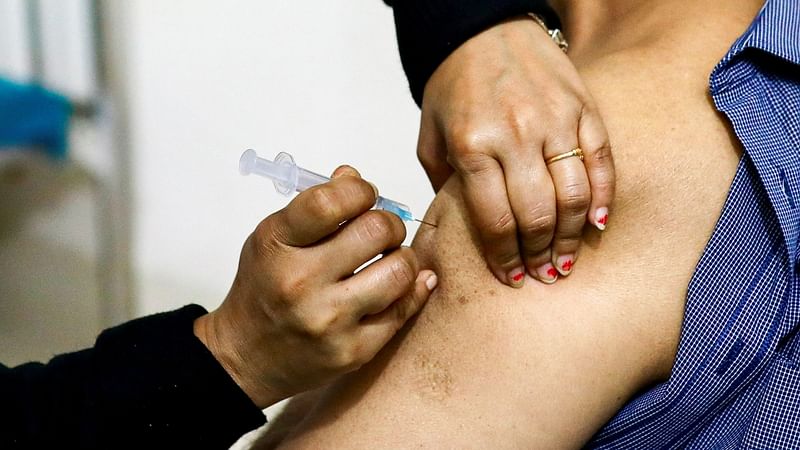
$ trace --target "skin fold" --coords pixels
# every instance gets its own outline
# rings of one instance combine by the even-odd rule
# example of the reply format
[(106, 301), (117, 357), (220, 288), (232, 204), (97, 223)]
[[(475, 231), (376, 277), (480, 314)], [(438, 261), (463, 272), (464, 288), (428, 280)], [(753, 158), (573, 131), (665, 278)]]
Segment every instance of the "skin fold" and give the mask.
[(422, 267), (434, 268), (441, 282), (423, 309), (370, 363), (326, 389), (296, 429), (282, 444), (284, 448), (579, 448), (629, 400), (639, 392), (669, 378), (679, 342), (688, 283), (721, 210), (741, 156), (741, 148), (724, 117), (717, 112), (708, 93), (708, 75), (733, 42), (749, 25), (761, 5), (758, 1), (664, 1), (643, 9), (634, 2), (557, 2), (573, 46), (570, 56), (598, 104), (614, 148), (618, 193), (612, 207), (614, 220), (603, 233), (587, 226), (576, 271), (552, 285), (529, 283), (515, 290), (498, 282), (481, 256), (478, 234), (468, 218), (459, 177), (451, 177), (436, 197), (425, 218), (439, 228), (421, 227), (414, 242)]

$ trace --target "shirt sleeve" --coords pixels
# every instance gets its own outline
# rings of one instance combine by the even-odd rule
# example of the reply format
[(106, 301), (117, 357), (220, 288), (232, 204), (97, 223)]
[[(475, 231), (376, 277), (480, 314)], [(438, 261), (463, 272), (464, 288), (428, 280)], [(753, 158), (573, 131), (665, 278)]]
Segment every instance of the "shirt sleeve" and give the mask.
[(384, 0), (385, 3), (393, 7), (400, 56), (415, 103), (421, 105), (425, 85), (434, 71), (447, 57), (454, 50), (464, 42), (489, 27), (511, 17), (531, 12), (541, 15), (553, 27), (559, 26), (558, 18), (545, 0)]
[(240, 436), (266, 422), (263, 413), (235, 383), (193, 332), (193, 321), (206, 312), (201, 306), (191, 305), (179, 310), (139, 319), (105, 331), (98, 338), (94, 348), (55, 357), (47, 364), (30, 363), (11, 369), (0, 365), (0, 449), (57, 448), (229, 448)]

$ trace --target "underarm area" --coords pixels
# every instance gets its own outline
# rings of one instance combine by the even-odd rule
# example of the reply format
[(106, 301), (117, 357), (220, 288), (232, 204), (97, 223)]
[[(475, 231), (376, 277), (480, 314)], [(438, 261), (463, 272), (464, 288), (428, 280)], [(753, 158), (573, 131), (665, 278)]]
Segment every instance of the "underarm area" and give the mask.
[[(438, 228), (422, 227), (413, 244), (425, 265), (438, 273), (441, 282), (426, 306), (371, 363), (328, 388), (306, 419), (284, 444), (288, 448), (382, 448), (386, 447), (469, 448), (579, 448), (637, 391), (667, 376), (675, 354), (683, 311), (683, 288), (689, 278), (663, 277), (648, 280), (648, 273), (634, 273), (628, 277), (618, 277), (627, 254), (638, 249), (619, 245), (628, 239), (623, 231), (589, 232), (574, 273), (550, 286), (529, 279), (523, 289), (513, 289), (496, 281), (485, 264), (467, 220), (457, 177), (453, 177), (437, 196), (425, 219), (438, 224)], [(661, 289), (661, 295), (649, 295), (649, 289)]]

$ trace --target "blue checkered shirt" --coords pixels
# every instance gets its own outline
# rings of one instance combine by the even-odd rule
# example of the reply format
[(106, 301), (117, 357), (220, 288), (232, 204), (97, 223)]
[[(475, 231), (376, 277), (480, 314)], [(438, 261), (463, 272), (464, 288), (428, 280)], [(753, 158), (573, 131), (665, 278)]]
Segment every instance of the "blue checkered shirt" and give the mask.
[(800, 0), (768, 0), (749, 28), (735, 43), (710, 75), (710, 91), (717, 109), (727, 116), (744, 150), (722, 212), (690, 282), (677, 357), (670, 378), (629, 402), (588, 444), (588, 448), (641, 449), (680, 448), (707, 449), (800, 449), (800, 260), (800, 37)]

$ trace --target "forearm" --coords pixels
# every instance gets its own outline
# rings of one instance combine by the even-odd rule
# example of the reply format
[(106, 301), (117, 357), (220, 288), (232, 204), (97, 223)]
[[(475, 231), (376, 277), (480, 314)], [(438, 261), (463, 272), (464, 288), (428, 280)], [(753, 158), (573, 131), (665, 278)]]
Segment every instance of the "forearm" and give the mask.
[(414, 100), (421, 105), (425, 85), (433, 72), (449, 54), (467, 40), (487, 28), (513, 16), (532, 12), (544, 16), (549, 23), (558, 24), (558, 18), (550, 8), (546, 0), (384, 0), (385, 3), (393, 7), (400, 55), (407, 76)]
[(99, 338), (94, 348), (57, 357), (47, 364), (30, 364), (12, 369), (4, 369), (0, 375), (0, 388), (3, 392), (3, 419), (0, 423), (0, 448), (37, 448), (53, 445), (81, 448), (115, 448), (163, 446), (165, 442), (182, 446), (202, 443), (202, 447), (223, 448), (232, 444), (239, 436), (263, 423), (263, 415), (240, 390), (192, 332), (192, 323), (204, 310), (194, 305), (174, 312), (141, 319), (106, 331)]

